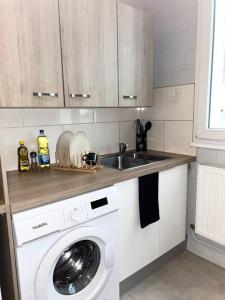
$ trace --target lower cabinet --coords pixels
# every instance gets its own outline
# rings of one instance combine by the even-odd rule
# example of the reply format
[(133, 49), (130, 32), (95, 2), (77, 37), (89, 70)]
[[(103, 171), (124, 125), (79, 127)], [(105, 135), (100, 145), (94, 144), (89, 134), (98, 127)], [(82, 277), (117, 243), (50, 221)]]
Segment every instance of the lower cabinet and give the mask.
[(119, 255), (120, 277), (120, 281), (122, 281), (130, 276), (156, 259), (156, 224), (152, 224), (144, 229), (141, 229), (139, 219), (138, 185), (138, 178), (126, 181), (117, 184), (117, 188), (119, 192), (120, 196), (119, 231), (120, 232), (119, 239)]
[(116, 185), (119, 193), (120, 209), (119, 230), (120, 228), (119, 243), (119, 249), (120, 281), (122, 281), (147, 265), (185, 240), (186, 216), (187, 177), (187, 165), (183, 165), (159, 173), (159, 198), (160, 220), (155, 223), (150, 225), (143, 229), (140, 228), (139, 211), (138, 178), (122, 182)]
[(187, 188), (187, 165), (183, 165), (159, 173), (159, 201), (160, 219), (157, 223), (157, 257), (159, 257), (167, 252), (185, 240), (186, 222), (186, 210)]

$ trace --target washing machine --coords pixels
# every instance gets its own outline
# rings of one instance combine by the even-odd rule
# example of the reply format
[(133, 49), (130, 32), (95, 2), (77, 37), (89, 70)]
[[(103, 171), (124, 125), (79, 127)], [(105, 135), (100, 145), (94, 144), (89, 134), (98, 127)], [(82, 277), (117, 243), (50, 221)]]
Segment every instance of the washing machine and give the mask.
[(52, 204), (19, 213), (13, 215), (14, 232), (15, 240), (15, 247), (20, 294), (21, 300), (119, 300), (118, 248), (117, 240), (118, 230), (118, 199), (115, 186), (107, 188), (85, 194)]

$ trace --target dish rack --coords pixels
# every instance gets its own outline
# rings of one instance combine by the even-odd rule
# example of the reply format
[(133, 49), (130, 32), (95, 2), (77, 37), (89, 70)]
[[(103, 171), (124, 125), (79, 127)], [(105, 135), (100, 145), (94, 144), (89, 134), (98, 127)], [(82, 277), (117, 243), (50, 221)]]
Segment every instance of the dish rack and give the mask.
[[(74, 156), (72, 160), (72, 162), (70, 156), (65, 155), (63, 162), (59, 163), (58, 156), (57, 158), (57, 153), (55, 153), (55, 159), (56, 163), (51, 165), (54, 170), (68, 171), (86, 173), (94, 173), (98, 170), (103, 169), (103, 165), (100, 164), (99, 154), (98, 156), (98, 160), (96, 164), (97, 165), (89, 165), (84, 161), (82, 159), (83, 155), (84, 155), (88, 154), (86, 152), (80, 154), (80, 156), (79, 158), (77, 153), (76, 155), (77, 157)], [(75, 163), (75, 161), (81, 161), (81, 165), (79, 166), (78, 167)]]

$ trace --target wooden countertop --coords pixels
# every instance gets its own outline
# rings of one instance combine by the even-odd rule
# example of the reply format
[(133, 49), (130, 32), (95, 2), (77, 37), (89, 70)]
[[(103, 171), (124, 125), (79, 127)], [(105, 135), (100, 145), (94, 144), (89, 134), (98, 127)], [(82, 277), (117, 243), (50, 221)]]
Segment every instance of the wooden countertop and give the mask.
[(65, 172), (53, 170), (40, 170), (34, 173), (23, 173), (21, 174), (16, 171), (11, 171), (7, 173), (9, 192), (9, 197), (12, 213), (20, 212), (28, 209), (33, 208), (78, 195), (84, 193), (109, 186), (119, 182), (142, 176), (172, 168), (176, 166), (195, 161), (195, 157), (161, 152), (151, 151), (152, 154), (165, 155), (172, 158), (156, 163), (125, 171), (120, 171), (116, 169), (105, 167), (95, 173), (83, 173)]

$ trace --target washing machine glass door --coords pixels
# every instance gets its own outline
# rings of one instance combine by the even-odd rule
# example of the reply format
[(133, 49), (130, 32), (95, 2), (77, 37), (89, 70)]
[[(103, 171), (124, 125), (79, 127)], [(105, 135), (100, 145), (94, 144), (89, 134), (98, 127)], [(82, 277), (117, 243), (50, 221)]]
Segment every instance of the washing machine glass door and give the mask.
[(88, 240), (82, 240), (74, 244), (64, 251), (60, 257), (55, 267), (53, 274), (53, 280), (55, 288), (59, 294), (66, 295), (70, 295), (75, 294), (85, 289), (88, 284), (92, 281), (96, 274), (98, 270), (100, 263), (101, 256), (99, 246), (94, 241)]
[(101, 293), (109, 279), (114, 263), (114, 244), (110, 235), (103, 232), (98, 228), (92, 227), (80, 227), (82, 228), (72, 230), (66, 233), (56, 241), (45, 255), (42, 260), (37, 271), (35, 283), (35, 294), (37, 300), (62, 300), (66, 299), (77, 300), (82, 300), (97, 299), (97, 296)]

